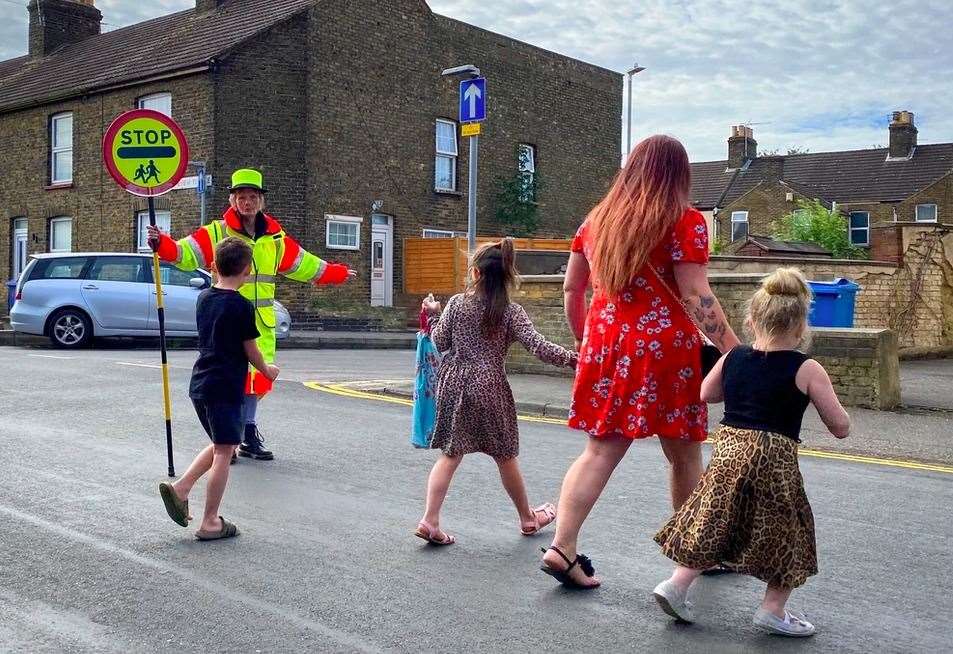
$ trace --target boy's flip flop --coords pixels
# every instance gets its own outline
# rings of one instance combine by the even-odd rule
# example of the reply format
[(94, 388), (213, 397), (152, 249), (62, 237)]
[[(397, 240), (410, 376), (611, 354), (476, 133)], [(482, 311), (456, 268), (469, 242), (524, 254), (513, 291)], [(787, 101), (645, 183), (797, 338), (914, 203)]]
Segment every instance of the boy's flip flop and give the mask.
[(222, 523), (222, 529), (218, 532), (204, 532), (200, 530), (195, 532), (195, 539), (202, 541), (209, 541), (230, 538), (237, 536), (240, 533), (236, 525), (227, 521), (222, 516), (218, 516)]
[(179, 499), (170, 483), (166, 482), (159, 483), (159, 491), (169, 517), (175, 522), (181, 526), (188, 527), (189, 513), (188, 500), (183, 501)]

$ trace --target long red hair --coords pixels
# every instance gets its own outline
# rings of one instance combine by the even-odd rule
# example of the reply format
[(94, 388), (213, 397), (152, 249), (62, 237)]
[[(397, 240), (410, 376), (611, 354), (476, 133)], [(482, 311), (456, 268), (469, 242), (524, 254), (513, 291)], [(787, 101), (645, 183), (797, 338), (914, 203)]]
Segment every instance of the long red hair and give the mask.
[(654, 135), (640, 142), (629, 155), (625, 166), (617, 175), (606, 196), (590, 213), (587, 219), (593, 239), (593, 273), (603, 291), (610, 295), (617, 295), (630, 285), (648, 260), (650, 254), (669, 234), (689, 204), (691, 181), (691, 171), (687, 152), (681, 143), (671, 136)]

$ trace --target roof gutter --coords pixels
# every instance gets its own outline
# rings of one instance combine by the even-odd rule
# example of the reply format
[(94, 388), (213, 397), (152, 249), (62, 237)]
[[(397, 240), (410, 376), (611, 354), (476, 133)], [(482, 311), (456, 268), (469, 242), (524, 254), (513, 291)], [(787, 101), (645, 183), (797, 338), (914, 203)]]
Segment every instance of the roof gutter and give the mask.
[(0, 114), (10, 113), (21, 110), (33, 108), (78, 97), (83, 97), (131, 87), (149, 83), (188, 76), (208, 71), (212, 66), (212, 62), (208, 62), (201, 65), (144, 78), (138, 78), (111, 85), (70, 91), (60, 95), (46, 97), (38, 101), (31, 101), (0, 108)]

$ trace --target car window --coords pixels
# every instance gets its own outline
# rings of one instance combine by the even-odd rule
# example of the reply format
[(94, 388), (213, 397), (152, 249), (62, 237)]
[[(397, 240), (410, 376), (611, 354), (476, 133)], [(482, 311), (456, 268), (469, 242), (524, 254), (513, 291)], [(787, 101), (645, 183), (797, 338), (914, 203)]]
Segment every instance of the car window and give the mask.
[(86, 278), (91, 280), (121, 282), (146, 282), (145, 271), (146, 260), (139, 257), (96, 257)]
[(79, 279), (88, 261), (86, 257), (63, 257), (65, 258), (43, 259), (31, 276), (32, 279)]
[(196, 271), (183, 271), (173, 266), (166, 264), (162, 264), (160, 270), (161, 270), (162, 285), (189, 287), (191, 279), (195, 278), (204, 277)]

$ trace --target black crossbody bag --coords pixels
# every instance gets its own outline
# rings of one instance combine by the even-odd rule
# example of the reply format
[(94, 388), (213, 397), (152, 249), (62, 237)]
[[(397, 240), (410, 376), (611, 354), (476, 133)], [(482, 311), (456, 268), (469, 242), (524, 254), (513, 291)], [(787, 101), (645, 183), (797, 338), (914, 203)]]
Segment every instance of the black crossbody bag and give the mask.
[(651, 262), (645, 264), (658, 281), (681, 309), (698, 331), (702, 338), (702, 346), (700, 354), (700, 360), (702, 375), (704, 378), (711, 371), (722, 355), (721, 351), (715, 346), (711, 344), (700, 325), (690, 313), (679, 298), (657, 272)]

